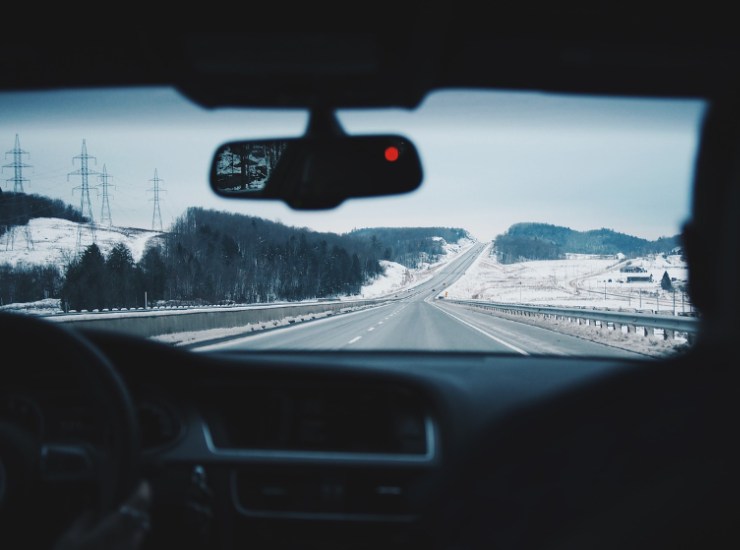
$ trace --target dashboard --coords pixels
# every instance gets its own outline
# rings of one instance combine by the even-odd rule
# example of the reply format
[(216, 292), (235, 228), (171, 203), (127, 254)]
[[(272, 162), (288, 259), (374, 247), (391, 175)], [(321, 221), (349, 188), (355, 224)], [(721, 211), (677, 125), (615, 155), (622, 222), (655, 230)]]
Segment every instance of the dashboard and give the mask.
[[(155, 341), (90, 329), (82, 334), (116, 367), (135, 404), (141, 445), (138, 468), (151, 481), (155, 496), (150, 547), (175, 544), (185, 548), (234, 548), (248, 542), (253, 548), (336, 547), (403, 547), (423, 537), (427, 512), (436, 505), (453, 472), (490, 425), (518, 408), (632, 364), (625, 360), (473, 353), (313, 352), (191, 352)], [(15, 370), (11, 383), (4, 385), (0, 401), (0, 417), (22, 425), (49, 444), (104, 443), (112, 437), (99, 403), (84, 394), (85, 382), (77, 373), (48, 364)]]

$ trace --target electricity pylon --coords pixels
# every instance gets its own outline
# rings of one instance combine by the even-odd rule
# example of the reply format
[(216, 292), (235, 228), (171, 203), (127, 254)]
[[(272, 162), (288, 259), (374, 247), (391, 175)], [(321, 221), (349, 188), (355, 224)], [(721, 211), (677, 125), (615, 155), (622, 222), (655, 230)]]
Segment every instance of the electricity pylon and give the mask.
[[(12, 154), (13, 162), (9, 164), (5, 164), (2, 168), (13, 168), (14, 174), (12, 178), (8, 178), (6, 181), (14, 183), (13, 190), (16, 195), (24, 193), (23, 182), (28, 182), (27, 178), (23, 177), (23, 168), (29, 168), (32, 166), (22, 161), (23, 155), (30, 155), (27, 151), (22, 150), (20, 146), (18, 133), (16, 134), (14, 148), (6, 153), (6, 157)], [(24, 202), (21, 198), (16, 196), (12, 199), (18, 203), (17, 207), (11, 209), (20, 217), (18, 218), (24, 222), (22, 226), (14, 223), (6, 232), (6, 250), (13, 250), (16, 236), (16, 231), (20, 230), (25, 238), (27, 250), (32, 250), (34, 246), (28, 221), (26, 217), (27, 213), (20, 211), (25, 208)]]
[(112, 221), (110, 209), (108, 188), (113, 186), (109, 182), (110, 176), (107, 172), (106, 166), (104, 163), (102, 171), (99, 175), (99, 181), (98, 188), (100, 188), (102, 193), (101, 215), (100, 220), (101, 225), (106, 225), (110, 227), (112, 225)]
[[(69, 175), (77, 175), (81, 176), (81, 185), (77, 187), (73, 188), (73, 192), (78, 189), (81, 191), (81, 201), (80, 208), (83, 218), (88, 216), (92, 242), (95, 243), (95, 234), (94, 219), (89, 191), (90, 189), (89, 180), (89, 176), (99, 173), (89, 168), (89, 160), (91, 159), (96, 162), (95, 157), (88, 155), (85, 138), (82, 141), (82, 150), (80, 155), (73, 157), (73, 165), (75, 160), (80, 160), (80, 168), (72, 172), (68, 173), (67, 178), (69, 182)], [(81, 251), (83, 224), (79, 224), (77, 236), (77, 240), (76, 251), (78, 255)]]
[(6, 152), (6, 157), (11, 154), (14, 162), (2, 166), (14, 169), (14, 176), (5, 180), (14, 183), (14, 193), (24, 193), (23, 182), (28, 182), (28, 179), (23, 177), (22, 172), (23, 168), (28, 168), (32, 165), (26, 164), (22, 161), (22, 155), (30, 155), (27, 151), (22, 150), (19, 143), (19, 137), (17, 133), (15, 136), (15, 144), (13, 149)]
[(157, 174), (157, 169), (155, 169), (154, 178), (148, 181), (153, 182), (153, 187), (148, 190), (153, 192), (153, 198), (151, 199), (154, 203), (152, 222), (152, 230), (158, 229), (161, 231), (163, 228), (160, 207), (160, 192), (166, 191), (159, 186), (162, 181)]

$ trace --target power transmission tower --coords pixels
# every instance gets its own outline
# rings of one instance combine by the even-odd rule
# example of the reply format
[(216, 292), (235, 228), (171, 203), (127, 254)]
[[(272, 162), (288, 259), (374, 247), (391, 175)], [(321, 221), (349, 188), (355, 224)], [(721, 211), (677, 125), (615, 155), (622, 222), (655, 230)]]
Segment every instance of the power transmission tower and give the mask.
[[(68, 173), (67, 178), (69, 182), (69, 175), (77, 175), (81, 176), (81, 185), (77, 187), (73, 188), (73, 192), (78, 189), (81, 191), (81, 203), (80, 207), (82, 216), (89, 218), (89, 225), (92, 242), (95, 243), (95, 236), (94, 219), (89, 191), (90, 189), (89, 180), (89, 176), (99, 173), (90, 169), (89, 164), (90, 159), (96, 162), (95, 157), (88, 155), (85, 138), (82, 141), (82, 150), (80, 155), (73, 157), (73, 160), (80, 160), (80, 168), (72, 172)], [(77, 236), (77, 254), (81, 252), (83, 224), (79, 224)]]
[(160, 199), (159, 194), (165, 190), (161, 188), (159, 184), (163, 181), (157, 176), (157, 169), (155, 169), (154, 178), (148, 181), (153, 182), (153, 188), (148, 190), (154, 193), (152, 200), (154, 204), (152, 222), (152, 229), (156, 229), (163, 230), (160, 208)]
[(108, 188), (113, 186), (109, 182), (110, 176), (107, 172), (106, 166), (104, 163), (102, 171), (99, 175), (100, 182), (98, 186), (102, 191), (102, 202), (100, 223), (103, 225), (112, 226), (112, 221), (109, 202)]
[(19, 137), (17, 133), (15, 136), (15, 144), (13, 149), (6, 152), (6, 157), (12, 154), (13, 162), (9, 164), (3, 165), (3, 169), (7, 167), (14, 169), (14, 176), (5, 180), (14, 183), (14, 193), (24, 193), (23, 182), (28, 182), (28, 179), (23, 177), (22, 173), (22, 169), (32, 167), (28, 164), (25, 164), (22, 160), (22, 155), (30, 155), (27, 151), (22, 150), (19, 143)]
[[(13, 162), (9, 164), (5, 164), (2, 168), (13, 168), (14, 176), (5, 180), (14, 183), (13, 190), (15, 194), (24, 194), (23, 183), (29, 180), (23, 177), (23, 168), (30, 168), (31, 165), (24, 163), (22, 159), (23, 155), (30, 155), (27, 151), (22, 150), (20, 146), (18, 133), (16, 134), (14, 148), (6, 153), (6, 157), (12, 154)], [(27, 250), (32, 250), (34, 247), (27, 216), (29, 214), (23, 211), (26, 207), (22, 198), (15, 196), (12, 201), (19, 203), (12, 207), (11, 211), (15, 212), (24, 223), (21, 230), (25, 238)], [(16, 236), (16, 231), (20, 226), (14, 223), (6, 233), (6, 250), (13, 250)]]

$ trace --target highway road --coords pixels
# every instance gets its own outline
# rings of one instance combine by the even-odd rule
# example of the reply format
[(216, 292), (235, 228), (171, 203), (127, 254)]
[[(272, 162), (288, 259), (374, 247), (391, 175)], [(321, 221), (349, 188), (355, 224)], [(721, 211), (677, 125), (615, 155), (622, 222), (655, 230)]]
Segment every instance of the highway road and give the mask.
[(391, 350), (460, 351), (526, 354), (591, 355), (637, 358), (638, 354), (484, 313), (472, 311), (437, 298), (447, 286), (459, 278), (483, 251), (484, 244), (474, 246), (410, 292), (399, 294), (399, 299), (377, 307), (253, 334), (217, 344), (194, 349), (229, 348), (251, 350), (283, 349), (290, 350)]

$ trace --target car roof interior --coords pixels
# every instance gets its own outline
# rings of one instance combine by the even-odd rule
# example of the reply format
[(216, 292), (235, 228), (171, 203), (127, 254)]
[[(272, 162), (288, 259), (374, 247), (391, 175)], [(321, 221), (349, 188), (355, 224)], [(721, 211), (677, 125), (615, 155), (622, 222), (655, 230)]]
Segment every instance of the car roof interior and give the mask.
[(694, 6), (664, 10), (634, 3), (614, 3), (613, 9), (603, 9), (609, 3), (599, 3), (598, 8), (538, 6), (535, 14), (525, 8), (496, 8), (497, 15), (483, 24), (463, 15), (423, 10), (394, 13), (390, 24), (381, 22), (370, 32), (259, 32), (178, 30), (168, 27), (143, 27), (136, 31), (108, 29), (104, 41), (92, 41), (87, 35), (63, 30), (47, 33), (43, 42), (28, 33), (6, 32), (0, 38), (2, 49), (0, 89), (14, 89), (132, 85), (173, 85), (202, 106), (299, 107), (326, 105), (337, 107), (416, 107), (430, 90), (463, 87), (533, 90), (593, 94), (680, 97), (709, 97), (737, 86), (737, 63), (740, 56), (740, 38), (723, 12)]

